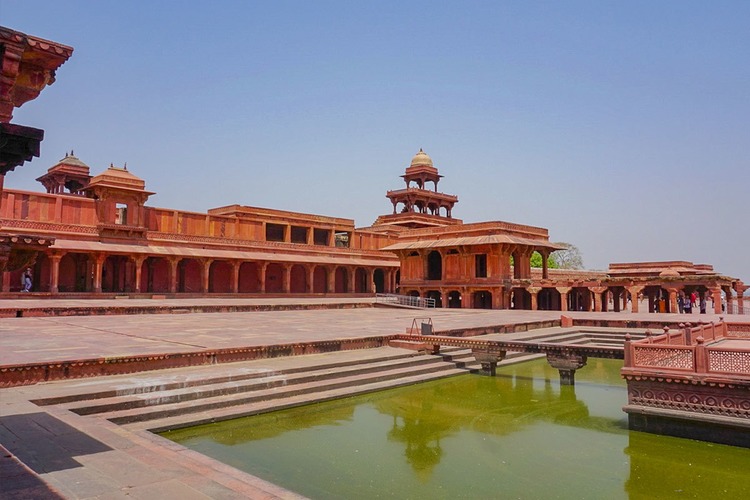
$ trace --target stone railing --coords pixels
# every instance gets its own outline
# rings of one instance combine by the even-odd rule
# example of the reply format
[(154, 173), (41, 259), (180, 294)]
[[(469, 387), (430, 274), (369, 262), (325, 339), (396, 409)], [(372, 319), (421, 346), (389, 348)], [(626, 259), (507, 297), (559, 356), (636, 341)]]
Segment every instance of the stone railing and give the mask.
[[(717, 324), (713, 323), (694, 326), (681, 324), (679, 330), (671, 330), (666, 326), (661, 335), (653, 335), (650, 331), (646, 331), (646, 339), (631, 342), (629, 335), (626, 336), (624, 358), (623, 375), (667, 377), (669, 373), (682, 374), (729, 376), (740, 376), (746, 380), (750, 374), (750, 324), (728, 324), (723, 321)], [(742, 342), (716, 342), (720, 340), (725, 341), (737, 340)]]

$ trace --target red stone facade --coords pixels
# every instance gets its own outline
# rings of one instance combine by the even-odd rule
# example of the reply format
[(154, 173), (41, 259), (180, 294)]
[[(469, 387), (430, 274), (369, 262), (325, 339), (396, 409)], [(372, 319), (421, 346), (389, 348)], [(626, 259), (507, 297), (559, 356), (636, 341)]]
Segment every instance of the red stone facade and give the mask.
[[(45, 194), (6, 189), (2, 194), (0, 213), (3, 233), (30, 233), (53, 244), (39, 253), (33, 265), (34, 292), (59, 293), (204, 294), (339, 294), (385, 292), (434, 298), (438, 307), (618, 311), (628, 307), (637, 312), (640, 296), (648, 299), (650, 311), (677, 311), (677, 296), (694, 292), (708, 298), (715, 312), (722, 311), (722, 293), (732, 301), (732, 290), (741, 298), (746, 287), (741, 281), (715, 273), (711, 266), (679, 261), (611, 265), (608, 272), (547, 269), (549, 254), (562, 247), (549, 241), (548, 229), (498, 221), (467, 224), (451, 216), (457, 196), (436, 192), (441, 175), (421, 149), (403, 175), (408, 189), (387, 192), (395, 213), (379, 217), (371, 227), (354, 228), (354, 220), (234, 204), (200, 213), (148, 206), (146, 183), (127, 169), (111, 166), (99, 175), (90, 176), (89, 167), (71, 152), (37, 179), (47, 189)], [(21, 270), (3, 273), (3, 292), (19, 292)], [(542, 268), (531, 268), (531, 258), (535, 251), (542, 256)]]

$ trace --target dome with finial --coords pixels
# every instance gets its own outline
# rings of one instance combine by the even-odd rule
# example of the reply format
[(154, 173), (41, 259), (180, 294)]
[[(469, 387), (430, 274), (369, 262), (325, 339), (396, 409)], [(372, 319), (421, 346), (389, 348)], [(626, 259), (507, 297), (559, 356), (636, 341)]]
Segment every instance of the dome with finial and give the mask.
[(410, 166), (412, 167), (419, 166), (428, 166), (432, 167), (433, 165), (432, 159), (420, 148), (419, 152), (412, 158)]
[(79, 167), (85, 167), (86, 169), (90, 168), (85, 163), (75, 156), (72, 149), (69, 154), (66, 150), (65, 157), (58, 162), (58, 164), (62, 164), (74, 166)]

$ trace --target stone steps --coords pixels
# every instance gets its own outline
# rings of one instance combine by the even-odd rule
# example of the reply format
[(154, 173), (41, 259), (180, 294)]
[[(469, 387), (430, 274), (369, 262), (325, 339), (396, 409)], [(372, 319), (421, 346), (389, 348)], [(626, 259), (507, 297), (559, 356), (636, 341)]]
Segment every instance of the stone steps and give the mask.
[(204, 406), (213, 404), (225, 396), (234, 398), (245, 393), (254, 393), (250, 400), (258, 395), (272, 395), (275, 389), (322, 384), (344, 378), (360, 378), (364, 380), (373, 377), (380, 377), (384, 374), (393, 374), (397, 376), (404, 372), (425, 372), (442, 370), (446, 367), (441, 357), (431, 356), (417, 356), (368, 363), (334, 367), (315, 367), (318, 369), (299, 371), (294, 373), (270, 372), (264, 376), (247, 379), (216, 382), (208, 382), (199, 386), (153, 391), (145, 393), (121, 395), (97, 399), (95, 404), (87, 403), (81, 406), (80, 402), (61, 405), (79, 415), (88, 415), (109, 412), (110, 418), (132, 414), (139, 414), (144, 419), (150, 410), (141, 411), (145, 408), (158, 408), (162, 410), (174, 407), (178, 408), (185, 403)]
[(137, 384), (115, 390), (83, 392), (40, 401), (36, 404), (56, 405), (80, 415), (106, 419), (117, 424), (140, 429), (166, 429), (250, 415), (321, 401), (354, 395), (472, 372), (478, 369), (470, 350), (444, 347), (438, 355), (423, 355), (392, 349), (392, 353), (378, 358), (325, 363), (288, 369), (247, 372), (236, 366), (223, 374), (203, 377), (188, 376), (184, 379), (164, 383), (165, 377), (152, 377), (152, 383)]

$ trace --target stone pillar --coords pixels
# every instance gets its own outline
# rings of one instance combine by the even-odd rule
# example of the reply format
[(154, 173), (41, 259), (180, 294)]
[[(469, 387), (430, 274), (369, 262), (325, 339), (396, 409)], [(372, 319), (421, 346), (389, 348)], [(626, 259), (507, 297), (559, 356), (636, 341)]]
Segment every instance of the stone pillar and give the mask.
[(356, 268), (350, 268), (348, 273), (348, 277), (347, 290), (348, 293), (354, 293), (356, 290), (355, 286)]
[(725, 300), (726, 308), (725, 313), (730, 314), (732, 310), (733, 300), (732, 292), (732, 288), (729, 286), (723, 286), (722, 289), (725, 295)]
[(181, 259), (179, 258), (169, 258), (168, 260), (170, 268), (169, 272), (171, 273), (169, 277), (170, 281), (169, 289), (170, 293), (177, 293), (178, 273), (178, 266)]
[(442, 308), (445, 309), (449, 307), (449, 303), (448, 296), (445, 292), (445, 290), (441, 288), (440, 290), (441, 296)]
[(714, 314), (722, 314), (721, 293), (721, 288), (712, 288), (710, 289), (712, 296), (714, 308)]
[(527, 290), (530, 293), (531, 297), (531, 310), (538, 310), (538, 294), (541, 290), (541, 288), (539, 287), (528, 287)]
[(283, 273), (282, 282), (283, 283), (282, 288), (282, 292), (286, 294), (290, 293), (291, 287), (291, 264), (282, 264)]
[(146, 256), (141, 255), (132, 258), (134, 263), (135, 271), (135, 282), (133, 287), (134, 293), (140, 293), (142, 269), (143, 262), (146, 260)]
[(558, 369), (560, 376), (560, 385), (575, 385), (575, 371), (586, 365), (588, 356), (570, 353), (547, 353), (547, 360), (551, 367)]
[(497, 364), (505, 358), (506, 352), (497, 348), (490, 346), (482, 348), (476, 348), (472, 349), (472, 353), (474, 356), (476, 361), (481, 364), (481, 373), (485, 375), (494, 376), (496, 375), (496, 370)]
[(57, 254), (49, 255), (50, 263), (50, 285), (49, 289), (51, 293), (58, 293), (59, 289), (59, 269), (61, 260), (64, 255)]
[(104, 261), (106, 260), (106, 256), (103, 254), (94, 254), (94, 270), (93, 289), (94, 293), (102, 293), (102, 274)]
[(206, 259), (202, 261), (201, 272), (201, 293), (208, 293), (210, 288), (209, 286), (210, 280), (210, 267), (214, 259)]
[(556, 289), (560, 294), (561, 307), (561, 311), (565, 312), (568, 311), (568, 295), (572, 289), (572, 287), (556, 287)]
[(639, 305), (638, 294), (645, 288), (642, 286), (633, 286), (625, 288), (627, 289), (631, 296), (631, 313), (639, 313)]
[(335, 267), (328, 268), (328, 274), (327, 279), (328, 277), (327, 289), (327, 293), (335, 293), (335, 285), (336, 267), (334, 266)]
[(542, 279), (548, 279), (548, 263), (549, 253), (547, 252), (540, 252), (540, 253), (542, 257)]
[(471, 303), (471, 291), (468, 289), (464, 289), (466, 290), (460, 291), (461, 304), (461, 308), (471, 308), (472, 304)]
[(232, 268), (231, 289), (232, 293), (237, 294), (239, 291), (239, 276), (240, 270), (242, 263), (241, 261), (231, 261)]
[(740, 281), (734, 284), (734, 289), (737, 295), (738, 310), (738, 314), (744, 314), (744, 293), (750, 286), (745, 286), (743, 282)]
[(306, 292), (309, 293), (313, 293), (314, 287), (314, 275), (317, 265), (313, 264), (309, 266), (307, 275)]
[(669, 312), (674, 313), (678, 312), (677, 300), (679, 289), (677, 288), (665, 288), (668, 292), (669, 296)]
[(260, 292), (262, 293), (266, 293), (266, 272), (268, 264), (269, 263), (264, 261), (259, 265), (260, 283)]
[(594, 312), (602, 312), (603, 310), (602, 303), (604, 299), (602, 298), (602, 294), (607, 291), (608, 287), (591, 287), (590, 292), (592, 293), (594, 304)]

